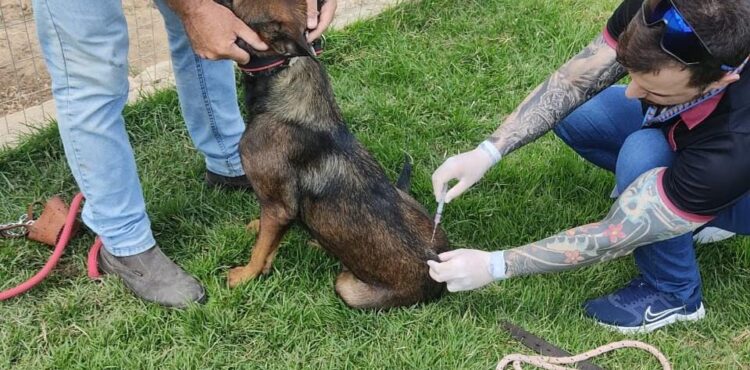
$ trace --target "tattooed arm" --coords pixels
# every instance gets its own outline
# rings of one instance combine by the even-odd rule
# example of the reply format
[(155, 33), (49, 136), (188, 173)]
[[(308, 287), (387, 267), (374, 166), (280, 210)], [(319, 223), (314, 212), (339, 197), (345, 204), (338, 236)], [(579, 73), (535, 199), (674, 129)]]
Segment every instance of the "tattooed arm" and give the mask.
[(507, 277), (559, 271), (609, 260), (625, 255), (640, 246), (672, 238), (694, 230), (704, 223), (687, 220), (674, 212), (663, 201), (658, 188), (663, 168), (658, 168), (646, 172), (637, 179), (622, 193), (605, 218), (599, 222), (574, 228), (537, 242), (520, 247), (504, 251), (505, 273)]
[(664, 202), (659, 189), (663, 168), (656, 168), (641, 175), (622, 193), (605, 218), (599, 222), (574, 228), (534, 243), (508, 250), (492, 252), (468, 249), (459, 249), (439, 254), (440, 261), (427, 261), (430, 277), (439, 282), (446, 282), (448, 290), (452, 292), (476, 289), (496, 280), (510, 277), (560, 271), (609, 260), (625, 255), (640, 246), (672, 238), (694, 230), (708, 221), (688, 220), (677, 214)]
[(576, 108), (605, 88), (620, 80), (626, 73), (624, 69), (616, 60), (616, 53), (604, 40), (604, 36), (600, 35), (582, 51), (562, 66), (528, 96), (493, 134), (488, 140), (494, 145), (503, 156), (533, 141), (552, 129), (554, 125)]
[[(505, 121), (495, 133), (473, 150), (450, 157), (432, 174), (433, 189), (436, 200), (448, 202), (457, 197), (482, 178), (486, 172), (505, 155), (545, 134), (560, 120), (580, 105), (605, 88), (616, 82), (625, 75), (625, 70), (616, 60), (616, 52), (605, 43), (601, 34), (581, 52), (561, 67), (546, 81), (534, 90)], [(448, 190), (448, 183), (458, 179), (458, 183)], [(448, 192), (443, 194), (444, 188)]]

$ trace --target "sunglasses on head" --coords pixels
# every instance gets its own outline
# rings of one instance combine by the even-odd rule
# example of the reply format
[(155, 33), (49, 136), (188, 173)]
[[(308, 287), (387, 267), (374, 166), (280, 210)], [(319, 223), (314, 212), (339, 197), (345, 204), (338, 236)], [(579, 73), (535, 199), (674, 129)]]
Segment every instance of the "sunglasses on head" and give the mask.
[[(664, 23), (665, 27), (660, 43), (662, 50), (682, 63), (686, 65), (695, 65), (707, 60), (713, 56), (708, 48), (671, 0), (644, 0), (642, 7), (642, 14), (644, 23), (648, 27), (652, 27), (660, 23)], [(731, 71), (734, 67), (722, 65), (721, 69)]]

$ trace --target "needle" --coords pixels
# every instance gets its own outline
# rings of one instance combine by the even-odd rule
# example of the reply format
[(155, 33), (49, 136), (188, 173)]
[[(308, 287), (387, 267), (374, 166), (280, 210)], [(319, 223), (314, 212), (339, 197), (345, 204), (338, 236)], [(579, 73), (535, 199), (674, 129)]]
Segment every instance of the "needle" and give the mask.
[(447, 191), (447, 183), (443, 187), (439, 203), (435, 214), (433, 230), (431, 239), (431, 243), (433, 243), (437, 227), (441, 220), (445, 202), (445, 198)]

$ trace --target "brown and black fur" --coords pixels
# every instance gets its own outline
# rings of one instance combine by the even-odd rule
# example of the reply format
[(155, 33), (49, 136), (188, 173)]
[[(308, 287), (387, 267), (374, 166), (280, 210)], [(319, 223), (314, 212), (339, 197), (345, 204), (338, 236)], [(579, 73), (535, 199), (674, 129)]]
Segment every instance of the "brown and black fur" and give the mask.
[(232, 269), (228, 275), (229, 285), (233, 286), (269, 271), (282, 236), (293, 221), (302, 223), (322, 247), (341, 261), (343, 268), (336, 280), (335, 290), (349, 306), (359, 308), (384, 308), (410, 305), (440, 297), (445, 286), (434, 281), (428, 275), (427, 259), (436, 260), (438, 254), (448, 249), (448, 242), (442, 230), (438, 230), (434, 243), (430, 242), (433, 222), (427, 211), (408, 194), (408, 181), (400, 181), (402, 190), (392, 185), (380, 166), (347, 128), (335, 100), (326, 72), (318, 60), (311, 56), (303, 35), (305, 24), (305, 0), (280, 0), (272, 1), (236, 0), (226, 5), (257, 32), (270, 47), (270, 51), (253, 55), (281, 54), (298, 57), (291, 60), (289, 66), (271, 75), (245, 76), (248, 115), (246, 129), (240, 144), (243, 167), (257, 195), (261, 208), (258, 237), (248, 265)]

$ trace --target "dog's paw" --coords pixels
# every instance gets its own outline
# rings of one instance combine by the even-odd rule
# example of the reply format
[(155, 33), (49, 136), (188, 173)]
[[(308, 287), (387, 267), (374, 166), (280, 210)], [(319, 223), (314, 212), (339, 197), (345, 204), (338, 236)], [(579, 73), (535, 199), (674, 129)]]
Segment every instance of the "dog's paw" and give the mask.
[(247, 281), (254, 279), (258, 274), (253, 272), (245, 266), (241, 266), (229, 270), (227, 278), (228, 285), (231, 289)]
[(260, 229), (260, 221), (259, 219), (255, 219), (248, 223), (246, 227), (246, 230), (250, 232), (258, 233)]

